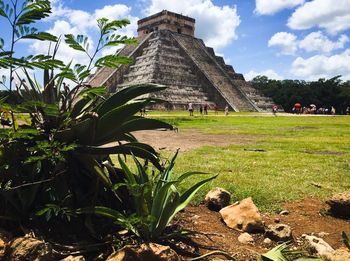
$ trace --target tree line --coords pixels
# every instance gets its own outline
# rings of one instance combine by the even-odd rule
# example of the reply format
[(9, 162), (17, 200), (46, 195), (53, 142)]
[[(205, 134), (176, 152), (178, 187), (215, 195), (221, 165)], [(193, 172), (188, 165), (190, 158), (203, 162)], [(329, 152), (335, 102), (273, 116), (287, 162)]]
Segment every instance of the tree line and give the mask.
[(274, 102), (283, 108), (287, 112), (291, 112), (293, 107), (296, 102), (301, 103), (303, 107), (307, 107), (311, 104), (315, 104), (317, 107), (330, 108), (333, 106), (336, 110), (336, 114), (345, 114), (347, 106), (350, 106), (350, 81), (342, 81), (341, 76), (337, 76), (327, 79), (322, 78), (316, 81), (292, 80), (278, 80), (270, 79), (265, 76), (257, 76), (251, 80), (252, 85), (259, 90), (265, 95), (272, 98)]

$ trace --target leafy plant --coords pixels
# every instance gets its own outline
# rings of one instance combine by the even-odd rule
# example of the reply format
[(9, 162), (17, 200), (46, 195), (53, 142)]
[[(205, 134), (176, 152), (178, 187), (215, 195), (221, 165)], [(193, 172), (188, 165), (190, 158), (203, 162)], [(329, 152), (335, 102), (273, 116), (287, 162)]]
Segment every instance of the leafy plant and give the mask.
[(261, 255), (258, 260), (259, 261), (311, 261), (322, 261), (322, 259), (315, 257), (307, 257), (306, 253), (302, 251), (290, 250), (289, 251), (289, 247), (288, 243), (284, 243), (279, 245), (278, 245), (266, 253)]
[(343, 230), (342, 235), (343, 241), (346, 247), (350, 250), (350, 241), (348, 236)]
[(146, 240), (158, 240), (162, 237), (165, 230), (178, 212), (185, 208), (199, 189), (208, 182), (217, 177), (215, 175), (209, 178), (203, 179), (185, 191), (181, 193), (177, 187), (182, 182), (194, 175), (205, 174), (200, 172), (188, 172), (181, 175), (177, 179), (172, 178), (177, 152), (166, 168), (158, 174), (150, 173), (147, 164), (142, 166), (140, 162), (134, 157), (134, 160), (137, 170), (134, 174), (119, 156), (119, 162), (124, 174), (123, 182), (115, 184), (113, 188), (117, 192), (126, 187), (130, 202), (124, 202), (131, 204), (131, 208), (125, 209), (124, 212), (102, 206), (97, 206), (92, 209), (86, 209), (80, 210), (80, 213), (92, 213), (112, 219), (115, 223), (128, 229), (138, 236)]
[[(4, 50), (4, 40), (0, 40), (0, 68), (9, 68), (9, 81), (7, 87), (5, 77), (1, 82), (9, 91), (11, 97), (13, 90), (13, 79), (17, 80), (16, 91), (23, 101), (20, 105), (11, 105), (2, 100), (1, 108), (12, 113), (13, 130), (5, 129), (0, 132), (0, 189), (1, 199), (0, 216), (9, 217), (22, 221), (28, 221), (35, 218), (35, 213), (40, 214), (45, 213), (46, 217), (61, 216), (62, 210), (67, 214), (71, 209), (90, 206), (96, 203), (117, 207), (113, 199), (117, 198), (112, 188), (113, 183), (121, 179), (116, 174), (109, 154), (131, 154), (150, 161), (158, 168), (162, 169), (158, 155), (152, 147), (138, 142), (132, 134), (133, 131), (164, 128), (171, 130), (172, 126), (157, 120), (134, 116), (140, 109), (155, 102), (151, 99), (139, 99), (139, 96), (164, 89), (163, 86), (151, 84), (134, 86), (120, 90), (112, 95), (106, 94), (106, 88), (102, 86), (91, 86), (85, 83), (94, 68), (102, 66), (116, 67), (131, 60), (126, 57), (112, 56), (98, 57), (99, 52), (106, 47), (136, 43), (135, 39), (118, 35), (116, 31), (130, 23), (127, 19), (112, 21), (102, 18), (97, 21), (100, 32), (100, 36), (95, 49), (90, 50), (88, 37), (81, 35), (65, 35), (65, 42), (72, 48), (87, 55), (90, 63), (83, 65), (70, 63), (66, 64), (56, 58), (59, 49), (61, 38), (37, 30), (33, 24), (51, 13), (50, 0), (28, 0), (26, 1), (12, 1), (9, 5), (0, 0), (0, 15), (8, 21), (12, 31), (9, 50)], [(15, 44), (22, 39), (30, 39), (53, 42), (54, 46), (47, 54), (39, 54), (19, 58), (15, 58)], [(31, 125), (18, 126), (15, 115), (20, 113), (30, 116)], [(43, 70), (43, 84), (39, 83), (30, 70), (35, 69)], [(64, 82), (68, 80), (72, 81), (77, 85), (71, 88)], [(19, 70), (23, 70), (24, 78), (19, 75)]]

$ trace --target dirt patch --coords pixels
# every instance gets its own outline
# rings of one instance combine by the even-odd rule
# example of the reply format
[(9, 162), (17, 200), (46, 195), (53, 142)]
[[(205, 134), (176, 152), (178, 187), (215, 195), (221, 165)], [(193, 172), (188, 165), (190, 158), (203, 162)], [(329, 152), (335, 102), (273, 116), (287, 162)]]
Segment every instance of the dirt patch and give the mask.
[[(252, 245), (242, 245), (237, 239), (241, 232), (228, 228), (222, 221), (219, 213), (208, 210), (205, 205), (187, 207), (185, 211), (179, 214), (178, 219), (180, 225), (190, 230), (199, 231), (207, 236), (202, 235), (194, 237), (193, 240), (197, 243), (204, 246), (210, 246), (211, 249), (220, 249), (228, 252), (239, 260), (245, 261), (250, 260), (256, 260), (260, 253), (267, 252), (273, 246), (267, 246), (263, 244), (264, 234), (251, 234), (256, 242)], [(344, 220), (321, 214), (326, 208), (326, 204), (315, 199), (308, 198), (302, 201), (284, 204), (284, 208), (289, 211), (289, 214), (284, 216), (277, 214), (263, 214), (263, 219), (266, 225), (272, 224), (278, 222), (288, 224), (292, 229), (294, 239), (300, 238), (302, 234), (313, 234), (317, 236), (323, 233), (323, 239), (336, 249), (343, 246), (341, 234), (343, 230), (350, 233), (350, 220)], [(198, 252), (205, 253), (211, 251), (202, 246)]]
[(297, 126), (289, 129), (292, 131), (297, 131), (308, 130), (312, 130), (319, 129), (318, 127), (308, 126)]
[(324, 155), (343, 155), (347, 153), (335, 151), (319, 151), (315, 150), (317, 151), (311, 150), (305, 150), (302, 152), (309, 154)]
[(204, 146), (227, 146), (231, 144), (248, 144), (253, 143), (256, 139), (255, 137), (247, 135), (235, 135), (213, 134), (209, 134), (201, 132), (197, 130), (185, 129), (186, 130), (172, 131), (143, 131), (135, 132), (134, 134), (139, 141), (147, 143), (151, 145), (158, 150), (163, 150), (176, 151), (179, 147), (181, 151), (186, 151), (198, 148)]

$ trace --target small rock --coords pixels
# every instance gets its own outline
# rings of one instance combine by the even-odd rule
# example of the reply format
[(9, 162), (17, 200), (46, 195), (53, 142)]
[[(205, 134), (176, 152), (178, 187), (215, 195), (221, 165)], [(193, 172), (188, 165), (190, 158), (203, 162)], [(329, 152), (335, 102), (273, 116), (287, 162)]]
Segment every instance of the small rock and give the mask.
[(338, 249), (331, 255), (330, 260), (331, 261), (349, 261), (350, 259), (350, 254), (349, 250), (344, 248), (345, 249), (342, 248)]
[(271, 245), (272, 244), (272, 240), (269, 238), (265, 238), (263, 241), (264, 244), (267, 245)]
[(334, 216), (339, 217), (345, 217), (349, 218), (350, 216), (350, 190), (349, 192), (345, 192), (336, 194), (332, 196), (333, 197), (325, 202), (330, 206), (330, 211)]
[(329, 233), (325, 232), (319, 232), (317, 235), (317, 236), (322, 238), (329, 235)]
[(242, 233), (238, 238), (238, 241), (243, 244), (252, 244), (254, 243), (254, 239), (250, 234), (245, 232), (246, 233)]
[(280, 219), (279, 218), (275, 218), (274, 221), (276, 223), (280, 223)]
[(193, 220), (199, 219), (201, 217), (198, 215), (194, 215), (190, 218)]
[(288, 215), (289, 213), (289, 211), (287, 210), (283, 210), (278, 214), (281, 215)]
[(229, 192), (222, 188), (218, 188), (218, 187), (213, 189), (208, 192), (205, 198), (205, 201), (209, 209), (216, 211), (218, 211), (223, 208), (227, 206), (230, 202), (231, 195)]
[(0, 260), (2, 260), (4, 256), (6, 247), (6, 243), (1, 239), (0, 240)]
[(246, 232), (263, 231), (264, 227), (262, 222), (262, 218), (257, 207), (255, 205), (250, 197), (249, 197), (236, 204), (228, 206), (220, 210), (220, 215), (221, 213), (222, 218), (228, 227), (240, 230)]
[(7, 255), (10, 260), (22, 261), (29, 260), (52, 260), (52, 254), (48, 244), (43, 241), (31, 237), (27, 235), (26, 236), (17, 238), (10, 242), (8, 248)]
[(292, 239), (292, 232), (290, 226), (289, 226), (285, 224), (278, 224), (274, 225), (269, 225), (267, 231), (266, 229), (266, 234), (269, 238), (274, 240), (277, 241), (287, 241)]
[(85, 258), (82, 256), (73, 256), (71, 255), (65, 258), (60, 260), (61, 261), (85, 261)]
[(179, 261), (180, 259), (176, 252), (170, 248), (170, 247), (152, 243), (148, 244), (143, 244), (139, 246), (126, 246), (116, 252), (112, 253), (107, 259), (107, 261), (148, 261), (152, 260), (163, 261)]
[(326, 242), (322, 239), (314, 236), (305, 235), (305, 234), (301, 236), (304, 238), (305, 242), (305, 246), (309, 253), (312, 254), (316, 254), (321, 257), (323, 258), (330, 259), (334, 252), (335, 252), (333, 248)]

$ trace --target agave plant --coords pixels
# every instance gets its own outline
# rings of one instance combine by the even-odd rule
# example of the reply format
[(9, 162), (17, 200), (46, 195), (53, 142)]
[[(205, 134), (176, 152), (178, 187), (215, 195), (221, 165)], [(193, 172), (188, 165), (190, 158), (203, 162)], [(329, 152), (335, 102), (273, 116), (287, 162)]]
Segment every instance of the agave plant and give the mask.
[(290, 251), (288, 241), (287, 243), (283, 243), (279, 245), (278, 245), (266, 253), (261, 255), (258, 260), (259, 261), (322, 261), (323, 259), (316, 257), (310, 256), (309, 257), (305, 251), (291, 250)]
[(350, 250), (350, 241), (348, 236), (346, 232), (344, 230), (342, 233), (343, 242), (346, 247)]
[[(113, 164), (109, 158), (109, 154), (130, 154), (151, 161), (157, 168), (162, 169), (157, 153), (151, 146), (138, 142), (131, 133), (140, 130), (165, 128), (170, 130), (172, 125), (156, 120), (134, 116), (140, 109), (156, 101), (149, 99), (139, 99), (139, 96), (164, 89), (164, 87), (157, 85), (138, 85), (123, 89), (108, 97), (104, 86), (90, 86), (85, 83), (94, 68), (103, 66), (116, 67), (124, 63), (130, 62), (130, 58), (110, 55), (98, 59), (98, 53), (105, 47), (136, 43), (135, 39), (121, 36), (115, 32), (128, 24), (128, 20), (109, 21), (105, 19), (98, 19), (100, 37), (95, 49), (90, 51), (88, 37), (81, 35), (65, 35), (64, 40), (70, 47), (79, 52), (84, 52), (91, 61), (86, 65), (69, 63), (65, 64), (56, 58), (61, 39), (44, 32), (39, 32), (31, 25), (52, 13), (49, 0), (29, 0), (27, 1), (12, 1), (9, 5), (0, 0), (0, 15), (8, 20), (13, 32), (9, 51), (4, 51), (4, 41), (0, 38), (0, 68), (9, 68), (9, 92), (13, 91), (13, 81), (17, 80), (16, 91), (24, 102), (17, 106), (10, 106), (3, 101), (1, 107), (11, 111), (14, 129), (3, 129), (0, 134), (0, 192), (1, 196), (0, 216), (29, 220), (35, 211), (39, 214), (50, 213), (49, 209), (55, 209), (54, 213), (62, 213), (59, 208), (70, 214), (69, 209), (90, 206), (97, 203), (115, 206), (113, 198), (115, 194), (111, 189), (114, 182), (120, 178), (115, 175)], [(22, 39), (32, 39), (54, 42), (54, 47), (51, 52), (23, 58), (15, 58), (15, 44)], [(15, 117), (16, 113), (27, 113), (31, 119), (31, 125), (18, 126)], [(33, 67), (44, 71), (43, 83), (41, 85), (30, 71)], [(65, 83), (68, 79), (77, 85), (70, 89)], [(23, 70), (25, 77), (21, 77), (19, 70)]]
[[(136, 167), (136, 173), (133, 173), (123, 160), (119, 156), (119, 162), (124, 174), (123, 182), (114, 185), (114, 189), (117, 193), (125, 186), (131, 200), (127, 203), (132, 206), (122, 212), (118, 210), (102, 206), (97, 206), (91, 209), (82, 209), (77, 212), (81, 213), (92, 213), (112, 219), (115, 223), (128, 229), (141, 238), (145, 240), (160, 240), (164, 236), (164, 231), (173, 219), (176, 214), (187, 206), (198, 190), (208, 182), (217, 177), (215, 176), (209, 177), (198, 182), (183, 192), (178, 191), (178, 184), (195, 175), (207, 174), (200, 172), (188, 172), (181, 175), (177, 178), (172, 178), (176, 158), (178, 153), (176, 153), (166, 168), (158, 174), (150, 173), (147, 165), (142, 165), (134, 156), (134, 160)], [(165, 236), (170, 237), (171, 233)]]

